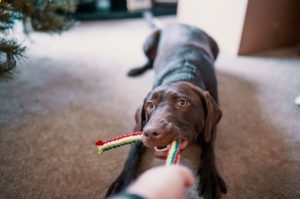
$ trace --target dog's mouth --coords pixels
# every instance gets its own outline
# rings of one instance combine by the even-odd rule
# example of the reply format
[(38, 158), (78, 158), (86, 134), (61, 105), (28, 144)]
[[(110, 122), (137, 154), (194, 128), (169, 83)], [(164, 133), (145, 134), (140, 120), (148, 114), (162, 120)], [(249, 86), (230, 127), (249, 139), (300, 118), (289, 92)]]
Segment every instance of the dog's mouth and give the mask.
[[(152, 147), (154, 148), (154, 156), (161, 159), (166, 159), (168, 155), (168, 153), (171, 147), (171, 143), (168, 144), (164, 146), (156, 146)], [(186, 148), (188, 144), (188, 140), (185, 139), (181, 139), (179, 144), (179, 148), (181, 151), (185, 149)]]

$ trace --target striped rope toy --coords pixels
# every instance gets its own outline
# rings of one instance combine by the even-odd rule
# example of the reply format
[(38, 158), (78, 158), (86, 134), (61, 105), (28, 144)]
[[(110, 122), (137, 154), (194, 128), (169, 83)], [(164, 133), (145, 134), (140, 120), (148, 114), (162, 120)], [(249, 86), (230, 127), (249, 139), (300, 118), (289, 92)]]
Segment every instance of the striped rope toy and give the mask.
[(179, 163), (180, 152), (179, 147), (179, 141), (174, 140), (171, 145), (171, 149), (170, 147), (166, 161), (166, 165), (177, 164)]
[[(104, 141), (99, 140), (95, 143), (98, 148), (98, 152), (99, 154), (103, 154), (106, 151), (116, 148), (126, 145), (131, 144), (137, 142), (141, 142), (143, 137), (143, 132), (136, 132), (132, 133), (124, 135)], [(175, 141), (175, 139), (172, 143), (170, 148), (168, 154), (166, 161), (166, 165), (177, 164), (179, 163), (180, 154), (179, 145), (179, 141)]]

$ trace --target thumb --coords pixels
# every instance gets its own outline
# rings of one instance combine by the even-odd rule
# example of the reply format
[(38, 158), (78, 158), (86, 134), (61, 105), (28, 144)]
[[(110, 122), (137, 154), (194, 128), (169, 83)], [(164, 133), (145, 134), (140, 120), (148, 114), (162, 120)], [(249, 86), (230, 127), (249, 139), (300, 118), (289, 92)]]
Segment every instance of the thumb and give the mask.
[(180, 166), (182, 167), (179, 167), (181, 176), (182, 176), (184, 185), (186, 188), (193, 186), (195, 182), (195, 179), (192, 173), (188, 168), (184, 167)]

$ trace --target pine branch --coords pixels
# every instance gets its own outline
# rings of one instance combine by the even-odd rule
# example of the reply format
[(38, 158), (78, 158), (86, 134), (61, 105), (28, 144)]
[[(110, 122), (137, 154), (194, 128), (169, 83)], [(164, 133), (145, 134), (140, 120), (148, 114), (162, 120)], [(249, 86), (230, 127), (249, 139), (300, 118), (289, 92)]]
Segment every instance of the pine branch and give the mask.
[(74, 24), (74, 20), (70, 17), (70, 13), (75, 11), (77, 0), (0, 0), (0, 69), (0, 78), (7, 77), (13, 74), (14, 69), (16, 65), (16, 60), (21, 57), (23, 52), (25, 51), (25, 47), (20, 44), (13, 38), (9, 39), (5, 37), (10, 33), (9, 30), (13, 29), (15, 20), (22, 20), (24, 24), (25, 33), (28, 26), (33, 28), (34, 30), (39, 31), (51, 33), (59, 33), (70, 28)]
[(0, 38), (0, 51), (8, 54), (12, 54), (16, 57), (21, 57), (23, 52), (25, 51), (25, 47), (21, 47), (21, 44), (17, 43), (16, 40), (17, 39), (12, 38), (8, 39), (4, 38)]
[(75, 11), (76, 5), (77, 0), (51, 0), (53, 1), (45, 0), (34, 0), (36, 1), (30, 0), (14, 0), (12, 4), (16, 11), (21, 12), (24, 18), (30, 18), (32, 28), (37, 31), (47, 32), (51, 33), (55, 33), (55, 32), (59, 33), (70, 28), (74, 24), (74, 20), (67, 15)]
[(74, 24), (74, 20), (69, 17), (57, 14), (58, 13), (47, 11), (37, 11), (31, 17), (31, 24), (33, 29), (37, 31), (47, 32), (52, 33), (59, 33), (68, 29)]
[(5, 3), (0, 3), (0, 31), (5, 31), (13, 28), (15, 18), (16, 19), (20, 19), (20, 15), (14, 12), (12, 7), (11, 4)]
[(0, 41), (0, 79), (5, 78), (11, 77), (13, 74), (13, 69), (15, 68), (16, 64), (16, 60), (22, 57), (22, 53), (24, 52), (26, 48), (20, 44), (16, 42), (16, 40), (12, 38), (10, 39), (1, 38)]
[(1, 61), (0, 68), (0, 81), (7, 79), (9, 79), (13, 77), (15, 72), (14, 72), (15, 70), (14, 69), (16, 65), (16, 59), (13, 58), (12, 55), (5, 54), (7, 55), (5, 56), (4, 57), (3, 53), (0, 53), (0, 60), (2, 61), (1, 59), (6, 59), (6, 61), (2, 62)]

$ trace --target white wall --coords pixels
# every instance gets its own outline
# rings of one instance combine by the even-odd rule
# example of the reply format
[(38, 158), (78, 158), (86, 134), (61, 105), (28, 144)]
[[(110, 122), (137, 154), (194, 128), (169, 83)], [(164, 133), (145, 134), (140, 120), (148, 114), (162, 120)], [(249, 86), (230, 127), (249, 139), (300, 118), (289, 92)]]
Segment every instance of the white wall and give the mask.
[(248, 0), (179, 0), (178, 8), (177, 21), (181, 23), (192, 25), (196, 26), (204, 30), (212, 36), (218, 43), (221, 50), (229, 52), (235, 54), (237, 54), (241, 37), (244, 22)]

